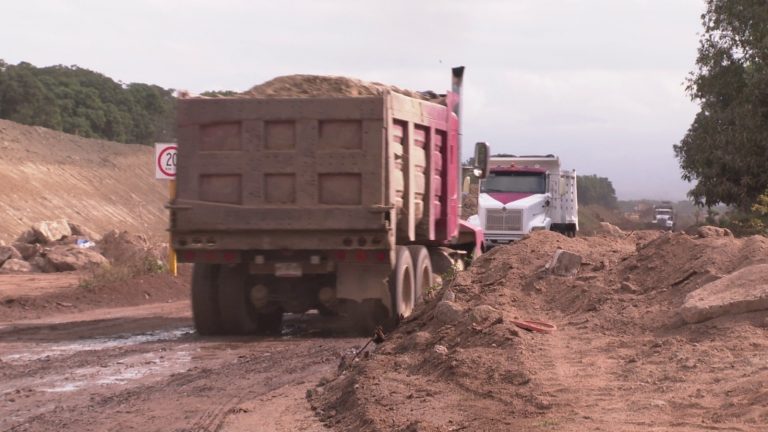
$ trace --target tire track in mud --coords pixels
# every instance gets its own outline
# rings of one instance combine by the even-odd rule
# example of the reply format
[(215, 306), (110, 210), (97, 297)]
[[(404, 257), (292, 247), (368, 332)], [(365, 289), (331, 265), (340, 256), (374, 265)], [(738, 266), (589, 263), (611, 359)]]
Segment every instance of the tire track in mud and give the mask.
[[(0, 431), (42, 431), (55, 430), (104, 431), (221, 431), (231, 415), (260, 409), (252, 402), (249, 409), (239, 408), (243, 404), (261, 397), (275, 397), (274, 392), (288, 386), (296, 394), (296, 386), (312, 387), (322, 376), (336, 369), (339, 352), (361, 344), (357, 338), (328, 338), (304, 339), (299, 336), (276, 339), (239, 338), (203, 338), (190, 334), (189, 319), (153, 317), (140, 320), (127, 317), (105, 323), (100, 320), (26, 326), (19, 322), (0, 330), (0, 347), (13, 347), (12, 351), (3, 349), (3, 356), (14, 355), (0, 367), (0, 377), (7, 388), (0, 392)], [(294, 399), (285, 410), (301, 410), (304, 421), (312, 415), (308, 404), (297, 407)]]

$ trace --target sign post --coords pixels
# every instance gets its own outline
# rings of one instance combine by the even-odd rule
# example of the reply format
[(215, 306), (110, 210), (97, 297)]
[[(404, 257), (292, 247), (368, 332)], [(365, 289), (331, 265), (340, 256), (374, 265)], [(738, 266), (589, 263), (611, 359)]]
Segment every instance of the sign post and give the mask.
[[(177, 145), (174, 143), (155, 143), (155, 179), (169, 180), (169, 203), (174, 200), (176, 193), (176, 183)], [(169, 232), (168, 251), (168, 270), (173, 276), (177, 276), (177, 263), (176, 254), (172, 244), (170, 233)]]

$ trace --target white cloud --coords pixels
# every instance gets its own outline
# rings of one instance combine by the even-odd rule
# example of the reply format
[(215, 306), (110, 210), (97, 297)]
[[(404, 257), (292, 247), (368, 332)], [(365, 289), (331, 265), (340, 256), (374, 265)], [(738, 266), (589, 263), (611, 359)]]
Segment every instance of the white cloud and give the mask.
[(448, 67), (464, 63), (467, 67), (464, 111), (466, 143), (486, 138), (500, 151), (561, 154), (566, 166), (612, 178), (621, 198), (647, 196), (681, 199), (688, 188), (682, 181), (670, 147), (684, 135), (696, 109), (684, 93), (682, 82), (694, 65), (702, 4), (701, 0), (545, 0), (487, 1), (437, 0), (343, 1), (149, 0), (122, 2), (90, 0), (29, 0), (4, 2), (0, 57), (13, 63), (23, 60), (39, 65), (78, 64), (123, 81), (151, 82), (167, 87), (199, 91), (207, 89), (244, 89), (277, 75), (295, 73), (342, 74), (418, 89), (445, 90), (450, 84)]

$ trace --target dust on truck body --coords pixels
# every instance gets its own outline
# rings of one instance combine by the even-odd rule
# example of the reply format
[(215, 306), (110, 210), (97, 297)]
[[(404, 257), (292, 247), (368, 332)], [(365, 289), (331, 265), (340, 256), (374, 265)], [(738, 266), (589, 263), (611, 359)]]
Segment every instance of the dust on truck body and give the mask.
[[(192, 298), (195, 327), (202, 334), (272, 332), (279, 331), (283, 312), (299, 313), (318, 308), (321, 314), (348, 313), (366, 327), (407, 317), (433, 280), (433, 267), (444, 267), (456, 253), (479, 253), (483, 232), (459, 220), (460, 179), (459, 100), (463, 68), (454, 68), (454, 89), (445, 96), (445, 106), (387, 91), (371, 97), (229, 98), (192, 98), (179, 100), (177, 194), (170, 204), (172, 241), (180, 261), (194, 263)], [(487, 145), (477, 144), (482, 156), (487, 162)]]

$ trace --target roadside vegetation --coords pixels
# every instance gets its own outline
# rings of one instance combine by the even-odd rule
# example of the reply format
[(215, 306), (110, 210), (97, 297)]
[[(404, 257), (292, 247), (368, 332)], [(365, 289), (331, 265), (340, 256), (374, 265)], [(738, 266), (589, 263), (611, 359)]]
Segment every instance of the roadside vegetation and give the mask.
[(166, 263), (158, 259), (155, 253), (148, 251), (143, 251), (126, 259), (97, 267), (89, 271), (80, 278), (79, 287), (87, 289), (110, 285), (130, 280), (134, 278), (151, 274), (164, 273), (167, 269)]
[(0, 60), (0, 118), (28, 125), (40, 126), (84, 137), (104, 139), (116, 142), (150, 144), (159, 141), (174, 140), (175, 99), (173, 90), (147, 84), (117, 82), (102, 74), (76, 66), (59, 65), (39, 68), (25, 61), (13, 66)]
[(768, 60), (768, 11), (763, 0), (707, 0), (707, 7), (702, 17), (703, 28), (697, 60), (697, 69), (688, 78), (687, 89), (692, 99), (700, 104), (700, 109), (684, 138), (674, 149), (683, 171), (683, 178), (696, 184), (688, 195), (700, 206), (710, 208), (723, 203), (731, 208), (727, 214), (713, 221), (740, 234), (768, 233), (768, 172), (765, 168), (768, 157)]

